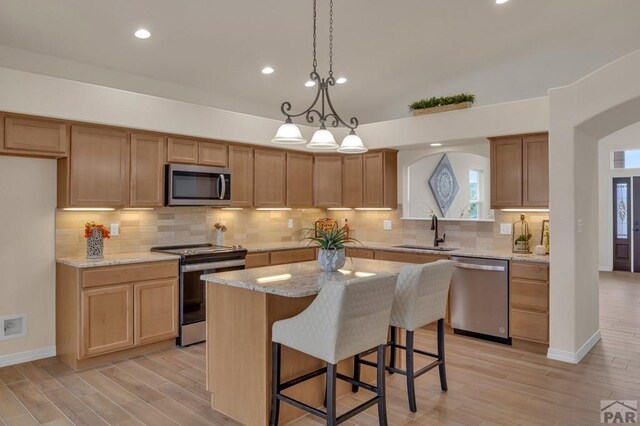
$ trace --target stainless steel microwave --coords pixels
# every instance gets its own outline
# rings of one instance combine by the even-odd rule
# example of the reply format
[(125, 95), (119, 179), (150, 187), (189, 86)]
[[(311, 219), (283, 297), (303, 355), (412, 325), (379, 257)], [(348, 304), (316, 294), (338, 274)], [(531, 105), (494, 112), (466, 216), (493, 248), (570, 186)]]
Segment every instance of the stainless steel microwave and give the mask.
[(175, 164), (168, 164), (166, 167), (166, 206), (226, 206), (231, 204), (231, 172), (229, 168)]

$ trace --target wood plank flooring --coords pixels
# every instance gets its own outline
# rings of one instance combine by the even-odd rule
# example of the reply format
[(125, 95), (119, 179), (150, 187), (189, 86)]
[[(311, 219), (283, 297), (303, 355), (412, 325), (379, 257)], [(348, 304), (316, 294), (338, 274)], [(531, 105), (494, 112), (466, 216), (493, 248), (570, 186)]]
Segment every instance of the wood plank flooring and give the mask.
[[(549, 360), (543, 355), (454, 335), (447, 335), (446, 341), (449, 393), (441, 393), (436, 370), (417, 379), (418, 413), (408, 411), (404, 376), (388, 376), (388, 416), (391, 425), (467, 425), (512, 424), (531, 425), (599, 424), (600, 399), (623, 399), (640, 400), (640, 278), (630, 274), (608, 273), (601, 275), (600, 294), (602, 340), (578, 366)], [(77, 372), (53, 358), (0, 369), (0, 426), (37, 424), (60, 425), (148, 424), (159, 425), (231, 425), (236, 423), (210, 408), (209, 394), (205, 390), (205, 345), (197, 345), (186, 348), (177, 348)], [(435, 350), (435, 331), (419, 330), (415, 345), (428, 350)], [(378, 425), (374, 407), (346, 423), (350, 425)], [(340, 399), (340, 410), (347, 410), (366, 399), (369, 393), (362, 391)], [(321, 423), (312, 416), (295, 421), (294, 425), (317, 425)], [(427, 363), (419, 360), (418, 367)]]

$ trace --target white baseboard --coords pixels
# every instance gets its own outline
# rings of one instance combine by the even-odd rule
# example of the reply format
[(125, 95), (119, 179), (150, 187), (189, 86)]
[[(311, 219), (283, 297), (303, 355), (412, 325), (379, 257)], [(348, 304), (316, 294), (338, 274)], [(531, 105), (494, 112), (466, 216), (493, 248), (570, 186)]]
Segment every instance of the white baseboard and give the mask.
[(612, 272), (613, 270), (612, 266), (610, 265), (602, 266), (601, 264), (599, 267), (599, 271), (602, 272)]
[(5, 355), (0, 356), (0, 367), (4, 367), (8, 366), (45, 358), (52, 357), (56, 355), (56, 346), (50, 346), (36, 349), (28, 351)]
[(573, 364), (578, 364), (582, 359), (601, 339), (601, 331), (599, 328), (593, 335), (577, 352), (572, 352), (566, 351), (550, 348), (548, 349), (547, 358)]

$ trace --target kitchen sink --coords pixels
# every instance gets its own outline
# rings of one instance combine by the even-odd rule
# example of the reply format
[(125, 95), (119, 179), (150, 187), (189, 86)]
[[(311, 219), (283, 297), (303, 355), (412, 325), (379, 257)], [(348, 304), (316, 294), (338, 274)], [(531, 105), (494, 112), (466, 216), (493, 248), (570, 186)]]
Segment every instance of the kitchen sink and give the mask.
[(446, 252), (458, 250), (457, 248), (441, 247), (430, 246), (410, 245), (398, 245), (393, 247), (402, 248), (419, 250), (432, 251), (437, 251)]

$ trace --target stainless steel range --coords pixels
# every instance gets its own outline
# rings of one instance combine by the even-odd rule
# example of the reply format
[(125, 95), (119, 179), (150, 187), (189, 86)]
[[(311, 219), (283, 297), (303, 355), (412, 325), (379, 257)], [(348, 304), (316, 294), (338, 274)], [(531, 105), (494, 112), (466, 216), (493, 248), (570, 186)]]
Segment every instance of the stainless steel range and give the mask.
[(180, 325), (177, 345), (185, 346), (204, 341), (206, 337), (206, 294), (204, 281), (200, 281), (200, 276), (206, 274), (233, 270), (244, 269), (247, 250), (239, 246), (228, 247), (209, 244), (200, 244), (196, 245), (190, 245), (155, 247), (150, 250), (154, 251), (178, 255), (181, 257), (180, 264), (180, 302), (179, 317)]

